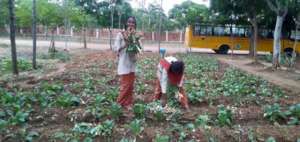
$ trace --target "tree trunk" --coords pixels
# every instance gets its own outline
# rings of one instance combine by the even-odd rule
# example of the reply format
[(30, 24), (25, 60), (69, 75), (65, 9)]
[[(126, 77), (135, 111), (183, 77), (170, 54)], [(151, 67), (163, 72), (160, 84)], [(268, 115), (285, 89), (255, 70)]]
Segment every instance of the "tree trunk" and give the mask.
[(44, 26), (45, 34), (44, 32), (45, 36), (46, 41), (48, 38), (48, 26), (46, 26), (48, 25)]
[(293, 47), (293, 52), (292, 57), (291, 68), (294, 66), (296, 59), (297, 56), (296, 49), (298, 41), (297, 36), (299, 27), (300, 27), (299, 23), (296, 23), (295, 35), (295, 39)]
[(12, 64), (12, 66), (13, 74), (18, 75), (17, 58), (16, 48), (15, 35), (16, 26), (15, 23), (15, 7), (14, 9), (15, 4), (15, 0), (10, 0), (8, 1), (9, 5), (9, 9), (10, 29), (10, 34), (11, 48)]
[(32, 63), (33, 69), (37, 69), (36, 62), (36, 39), (37, 41), (36, 36), (36, 0), (33, 0), (33, 4), (32, 15), (32, 30), (33, 46), (33, 56)]
[(285, 16), (281, 16), (277, 15), (276, 25), (274, 33), (273, 51), (273, 68), (276, 69), (279, 67), (280, 67), (280, 60), (281, 44), (281, 34), (282, 28), (284, 17)]
[(252, 57), (254, 56), (254, 49), (253, 51), (254, 47), (254, 43), (253, 45), (254, 41), (254, 29), (252, 25), (251, 29), (251, 33), (252, 33), (250, 37), (250, 45), (249, 52), (249, 56)]
[(253, 58), (254, 62), (257, 62), (257, 47), (258, 33), (258, 25), (256, 20), (254, 20), (253, 25), (254, 32), (253, 39), (253, 50), (252, 48), (253, 52)]
[(119, 13), (119, 29), (121, 29), (121, 21), (122, 15), (123, 14)]
[(114, 23), (114, 10), (112, 6), (111, 13), (111, 22), (110, 35), (110, 48), (112, 51), (112, 31)]
[(56, 51), (55, 46), (55, 39), (54, 38), (55, 28), (53, 28), (51, 32), (51, 37), (50, 46), (48, 51), (51, 57), (53, 58), (55, 54)]
[(86, 33), (86, 27), (83, 27), (83, 41), (84, 47), (86, 50), (87, 46)]

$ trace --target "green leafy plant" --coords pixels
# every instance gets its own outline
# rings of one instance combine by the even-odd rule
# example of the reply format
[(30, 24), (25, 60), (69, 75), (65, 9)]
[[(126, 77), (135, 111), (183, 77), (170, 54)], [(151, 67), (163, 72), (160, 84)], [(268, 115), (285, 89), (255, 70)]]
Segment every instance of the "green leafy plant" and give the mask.
[(275, 138), (274, 137), (270, 137), (265, 141), (268, 142), (276, 142)]
[(220, 105), (219, 107), (218, 105), (217, 117), (217, 121), (220, 126), (226, 126), (224, 125), (231, 126), (232, 124), (233, 118), (231, 110), (226, 108), (225, 107), (224, 105)]
[(277, 121), (286, 119), (286, 113), (282, 112), (281, 109), (280, 105), (276, 103), (277, 104), (271, 105), (267, 105), (265, 108), (264, 113), (264, 117), (271, 121), (272, 122), (277, 122)]
[(169, 136), (157, 134), (154, 140), (154, 142), (169, 142), (170, 140)]
[(79, 123), (75, 124), (74, 128), (71, 130), (74, 132), (80, 133), (89, 134), (93, 126), (91, 123), (89, 123), (81, 122), (83, 123)]
[[(7, 58), (4, 58), (0, 60), (0, 71), (5, 73), (8, 72), (12, 71), (12, 63), (11, 59)], [(32, 69), (32, 65), (30, 61), (26, 59), (21, 58), (19, 59), (18, 60), (18, 67), (19, 71), (27, 71)]]
[(140, 118), (144, 118), (146, 113), (146, 105), (144, 104), (138, 103), (133, 106), (133, 111), (135, 115), (135, 117)]
[(111, 136), (113, 131), (113, 129), (115, 125), (114, 121), (112, 120), (107, 120), (102, 123), (103, 124), (98, 125), (90, 130), (90, 133), (94, 136), (100, 135), (101, 136)]
[(69, 93), (66, 92), (64, 93), (56, 99), (56, 104), (59, 106), (63, 107), (78, 106), (80, 105), (80, 98), (79, 98), (76, 96), (72, 95)]
[(110, 110), (110, 115), (113, 117), (111, 118), (117, 119), (121, 116), (123, 112), (122, 113), (122, 108), (119, 104), (114, 102), (115, 103), (112, 103)]
[(162, 104), (158, 101), (150, 103), (147, 105), (147, 108), (154, 116), (157, 121), (160, 122), (164, 120), (166, 116), (165, 116), (163, 108), (161, 105)]
[(132, 33), (130, 34), (129, 34), (127, 39), (126, 40), (128, 44), (128, 47), (126, 48), (126, 52), (131, 53), (136, 53), (140, 52), (140, 51), (142, 48), (139, 42), (139, 41), (141, 37), (142, 36), (138, 36), (136, 33)]
[(204, 126), (208, 125), (208, 123), (210, 119), (208, 115), (200, 115), (196, 118), (195, 123), (196, 127), (206, 127)]
[(144, 120), (134, 119), (135, 120), (131, 121), (131, 123), (125, 127), (129, 128), (129, 129), (133, 134), (135, 138), (134, 139), (136, 139), (136, 137), (140, 135), (140, 134), (144, 129), (145, 128), (141, 125), (144, 123)]

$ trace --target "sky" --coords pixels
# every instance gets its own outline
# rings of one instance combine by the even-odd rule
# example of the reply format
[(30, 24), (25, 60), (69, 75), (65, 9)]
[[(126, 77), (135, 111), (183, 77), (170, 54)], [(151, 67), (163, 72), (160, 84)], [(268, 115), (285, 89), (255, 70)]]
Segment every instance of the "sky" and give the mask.
[[(173, 8), (175, 4), (180, 4), (185, 1), (187, 0), (162, 0), (163, 2), (163, 8), (165, 13), (168, 14), (168, 11)], [(199, 4), (203, 4), (207, 6), (209, 6), (209, 1), (211, 0), (189, 0)], [(131, 0), (130, 2), (133, 8), (138, 8), (139, 6), (138, 2), (139, 3), (141, 3), (142, 0)], [(156, 3), (160, 4), (160, 0), (145, 0), (146, 6), (146, 8), (149, 3)]]

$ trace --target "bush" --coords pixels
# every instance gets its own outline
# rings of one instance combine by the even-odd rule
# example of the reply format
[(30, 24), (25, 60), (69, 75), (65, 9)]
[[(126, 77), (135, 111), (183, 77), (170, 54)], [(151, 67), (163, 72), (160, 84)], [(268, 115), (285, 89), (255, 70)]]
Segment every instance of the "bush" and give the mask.
[[(8, 58), (2, 58), (4, 59), (0, 59), (0, 71), (5, 73), (13, 71), (12, 70), (12, 60)], [(18, 67), (19, 71), (27, 71), (32, 69), (32, 65), (30, 61), (29, 60), (20, 58), (19, 60), (18, 58)]]

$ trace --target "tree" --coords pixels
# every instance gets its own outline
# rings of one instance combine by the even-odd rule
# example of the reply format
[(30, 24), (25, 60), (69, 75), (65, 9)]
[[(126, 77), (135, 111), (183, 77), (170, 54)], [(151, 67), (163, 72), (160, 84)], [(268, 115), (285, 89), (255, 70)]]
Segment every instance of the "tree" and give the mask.
[(299, 39), (297, 38), (298, 32), (300, 28), (300, 1), (296, 0), (294, 0), (292, 6), (290, 8), (293, 14), (292, 13), (293, 20), (295, 24), (294, 34), (294, 38), (295, 42), (294, 40), (293, 50), (291, 62), (289, 66), (291, 68), (293, 68), (296, 60), (297, 55), (296, 53), (296, 49), (298, 42)]
[(284, 19), (288, 12), (288, 7), (289, 1), (287, 0), (266, 0), (267, 3), (269, 7), (272, 11), (276, 13), (277, 17), (276, 20), (276, 24), (274, 32), (273, 52), (273, 68), (276, 69), (279, 67), (280, 67), (280, 59), (281, 45), (282, 27)]
[(0, 0), (0, 18), (1, 16), (0, 21), (0, 28), (3, 28), (10, 23), (8, 23), (9, 19), (9, 15), (8, 10), (9, 12), (8, 7), (8, 0)]
[(16, 27), (15, 22), (15, 1), (13, 0), (9, 0), (8, 2), (9, 10), (9, 14), (10, 30), (10, 34), (11, 48), (12, 64), (13, 74), (18, 75), (17, 58), (16, 50), (15, 35), (15, 31)]
[(33, 4), (32, 13), (32, 30), (33, 46), (33, 54), (32, 65), (34, 69), (37, 69), (36, 62), (36, 17), (37, 19), (36, 12), (36, 0), (32, 0), (32, 6)]
[(179, 29), (182, 29), (189, 25), (191, 25), (195, 23), (197, 19), (201, 20), (201, 24), (202, 23), (208, 22), (209, 18), (209, 11), (207, 7), (203, 5), (197, 4), (191, 1), (185, 1), (179, 5), (175, 5), (169, 12), (169, 18), (174, 20), (179, 24), (177, 25)]

